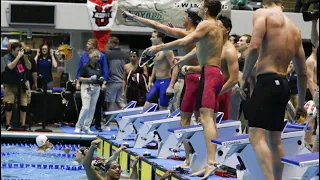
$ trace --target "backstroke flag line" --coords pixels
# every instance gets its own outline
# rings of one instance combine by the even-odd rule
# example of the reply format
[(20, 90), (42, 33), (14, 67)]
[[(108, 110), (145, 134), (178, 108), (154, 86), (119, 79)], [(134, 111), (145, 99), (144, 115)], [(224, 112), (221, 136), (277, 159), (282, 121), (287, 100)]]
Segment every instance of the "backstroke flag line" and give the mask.
[(88, 0), (87, 3), (87, 7), (88, 13), (92, 27), (94, 34), (95, 37), (98, 42), (98, 46), (100, 51), (104, 51), (109, 37), (111, 33), (111, 29), (114, 23), (115, 23), (116, 15), (118, 7), (118, 2), (115, 0)]

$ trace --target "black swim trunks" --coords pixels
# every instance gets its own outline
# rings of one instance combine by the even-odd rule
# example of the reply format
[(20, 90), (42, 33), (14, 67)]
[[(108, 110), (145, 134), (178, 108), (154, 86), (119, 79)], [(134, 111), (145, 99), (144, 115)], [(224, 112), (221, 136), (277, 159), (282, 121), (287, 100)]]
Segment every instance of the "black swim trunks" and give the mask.
[(266, 74), (262, 74), (257, 76), (257, 82), (250, 100), (249, 101), (249, 115), (248, 119), (249, 127), (253, 127), (260, 128), (271, 131), (282, 131), (284, 127), (284, 119), (286, 106), (290, 98), (289, 82), (286, 76), (284, 76), (274, 73), (268, 73)]

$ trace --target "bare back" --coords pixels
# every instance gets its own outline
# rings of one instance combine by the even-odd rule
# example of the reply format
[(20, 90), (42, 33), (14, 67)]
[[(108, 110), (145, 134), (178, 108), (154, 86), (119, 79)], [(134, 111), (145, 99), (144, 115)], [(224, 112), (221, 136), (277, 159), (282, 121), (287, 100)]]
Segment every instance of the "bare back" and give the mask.
[(171, 51), (160, 51), (154, 56), (156, 56), (153, 61), (154, 61), (154, 67), (156, 79), (162, 79), (171, 78), (171, 66), (170, 61), (171, 63), (173, 59), (167, 59), (167, 57), (165, 53), (174, 53)]
[(260, 9), (256, 11), (257, 15), (259, 13), (260, 16), (265, 16), (266, 26), (266, 30), (265, 35), (262, 42), (260, 50), (260, 55), (258, 59), (259, 62), (257, 66), (257, 75), (269, 72), (273, 72), (285, 75), (290, 62), (297, 53), (299, 49), (301, 42), (301, 36), (299, 31), (289, 18), (287, 18), (279, 8), (272, 8), (270, 9)]
[(197, 48), (197, 57), (199, 61), (199, 65), (202, 67), (206, 65), (214, 65), (220, 67), (220, 63), (222, 50), (223, 42), (223, 34), (222, 29), (216, 20), (203, 20), (198, 26), (202, 23), (205, 23), (207, 29), (207, 33), (203, 39), (202, 39), (196, 44)]

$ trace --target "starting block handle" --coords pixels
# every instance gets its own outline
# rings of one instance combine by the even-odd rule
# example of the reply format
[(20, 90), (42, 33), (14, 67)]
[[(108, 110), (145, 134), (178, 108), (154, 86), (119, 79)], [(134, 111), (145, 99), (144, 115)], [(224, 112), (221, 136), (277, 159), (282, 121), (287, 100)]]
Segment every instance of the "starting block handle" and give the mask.
[(177, 109), (177, 110), (172, 113), (171, 113), (169, 117), (180, 117), (180, 108)]
[(134, 108), (136, 106), (137, 102), (138, 101), (130, 101), (127, 105), (122, 108), (122, 110), (129, 109), (130, 108)]
[(158, 106), (157, 104), (153, 103), (151, 103), (151, 104), (144, 108), (141, 113), (150, 112), (156, 111), (156, 110)]

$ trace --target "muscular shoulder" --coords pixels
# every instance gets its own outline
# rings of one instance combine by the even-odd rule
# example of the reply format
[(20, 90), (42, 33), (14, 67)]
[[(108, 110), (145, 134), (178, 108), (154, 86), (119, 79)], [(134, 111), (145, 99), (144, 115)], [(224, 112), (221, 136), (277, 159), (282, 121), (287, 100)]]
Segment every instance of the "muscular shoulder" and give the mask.
[(266, 17), (269, 13), (270, 12), (266, 9), (257, 9), (254, 13), (253, 18), (256, 18), (265, 16)]
[(316, 64), (316, 59), (311, 55), (307, 58), (306, 63), (307, 65), (311, 67), (311, 66), (315, 66)]
[(237, 51), (233, 44), (229, 42), (226, 42), (223, 47), (223, 55), (227, 61), (238, 61), (237, 55)]
[(220, 23), (211, 21), (205, 20), (202, 21), (198, 24), (197, 29), (211, 29), (213, 27), (219, 26), (219, 24)]
[(129, 62), (128, 64), (125, 64), (124, 66), (125, 71), (126, 70), (130, 69), (131, 65)]

